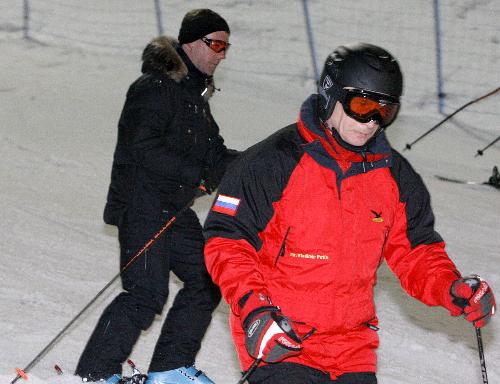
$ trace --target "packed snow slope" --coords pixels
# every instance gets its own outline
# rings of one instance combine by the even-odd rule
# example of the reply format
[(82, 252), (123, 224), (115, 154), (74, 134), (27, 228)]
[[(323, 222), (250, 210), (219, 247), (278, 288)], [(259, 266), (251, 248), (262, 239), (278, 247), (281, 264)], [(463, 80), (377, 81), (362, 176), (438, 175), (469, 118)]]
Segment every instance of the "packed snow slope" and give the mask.
[[(0, 66), (0, 147), (1, 151), (0, 174), (0, 311), (0, 383), (10, 383), (15, 376), (15, 367), (25, 367), (118, 272), (118, 242), (115, 228), (104, 224), (101, 219), (107, 191), (116, 136), (116, 126), (128, 86), (140, 73), (140, 50), (155, 33), (153, 15), (148, 31), (127, 48), (126, 29), (121, 35), (120, 48), (87, 45), (41, 35), (39, 40), (23, 40), (21, 32), (0, 17)], [(228, 146), (242, 150), (296, 120), (301, 101), (314, 91), (314, 75), (300, 2), (272, 1), (178, 1), (164, 13), (167, 34), (175, 35), (183, 14), (192, 7), (210, 6), (226, 17), (231, 25), (233, 46), (216, 73), (217, 91), (212, 100), (213, 112)], [(492, 146), (483, 156), (474, 157), (476, 151), (494, 140), (500, 133), (498, 109), (500, 94), (462, 112), (404, 154), (422, 176), (431, 193), (438, 231), (447, 242), (447, 250), (463, 274), (476, 273), (488, 280), (500, 298), (500, 191), (486, 186), (452, 184), (435, 179), (435, 174), (481, 181), (487, 180), (494, 165), (500, 165), (500, 145)], [(444, 309), (427, 307), (407, 296), (384, 263), (379, 272), (375, 299), (380, 319), (379, 380), (381, 384), (482, 383), (474, 328), (461, 318), (451, 318)], [(397, 56), (407, 77), (402, 110), (398, 121), (386, 131), (392, 144), (398, 151), (444, 117), (437, 113), (433, 49), (423, 49), (416, 55), (414, 41), (422, 47), (432, 47), (432, 29), (432, 10), (422, 0), (421, 30), (402, 28), (399, 36), (375, 33), (358, 22), (332, 25), (330, 17), (339, 17), (330, 2), (310, 1), (318, 60), (321, 64), (328, 53), (339, 44), (360, 39), (387, 47)], [(116, 282), (90, 307), (30, 371), (29, 384), (79, 383), (73, 374), (79, 355), (104, 307), (121, 289)], [(223, 302), (216, 311), (196, 363), (218, 384), (236, 383), (241, 375), (227, 324), (228, 306)], [(454, 83), (446, 107), (449, 113), (469, 100), (480, 96), (500, 84), (497, 56), (487, 56), (469, 72), (462, 62), (463, 83)], [(486, 361), (490, 383), (500, 382), (500, 318), (495, 318), (483, 331)], [(159, 315), (152, 328), (143, 334), (131, 357), (138, 366), (146, 370), (162, 320)], [(488, 2), (466, 2), (472, 5), (463, 18), (473, 15), (480, 29), (480, 20), (489, 18)], [(202, 221), (206, 217), (213, 196), (200, 199), (194, 206)], [(88, 10), (71, 0), (73, 21)], [(401, 10), (400, 25), (419, 24), (415, 18)], [(402, 7), (397, 1), (381, 1), (396, 19), (395, 7)], [(180, 286), (174, 277), (171, 283), (171, 299)], [(57, 363), (66, 373), (56, 376), (53, 366)], [(490, 38), (491, 50), (498, 49), (498, 30), (496, 44)], [(365, 0), (363, 6), (368, 14), (372, 3)], [(96, 30), (104, 22), (102, 15), (96, 20)], [(19, 2), (0, 0), (11, 8)], [(90, 29), (81, 33), (81, 40), (91, 35)], [(474, 88), (481, 81), (488, 86)], [(110, 11), (108, 20), (116, 20)]]

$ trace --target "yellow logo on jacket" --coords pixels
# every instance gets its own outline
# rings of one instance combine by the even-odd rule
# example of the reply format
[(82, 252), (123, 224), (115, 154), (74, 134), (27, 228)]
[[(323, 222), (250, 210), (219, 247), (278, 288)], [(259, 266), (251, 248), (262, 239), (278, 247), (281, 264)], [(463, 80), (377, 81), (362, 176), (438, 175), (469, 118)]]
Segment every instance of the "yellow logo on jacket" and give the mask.
[(376, 211), (372, 210), (370, 211), (376, 216), (372, 218), (372, 221), (377, 223), (381, 223), (385, 220), (382, 217), (382, 212), (378, 213)]

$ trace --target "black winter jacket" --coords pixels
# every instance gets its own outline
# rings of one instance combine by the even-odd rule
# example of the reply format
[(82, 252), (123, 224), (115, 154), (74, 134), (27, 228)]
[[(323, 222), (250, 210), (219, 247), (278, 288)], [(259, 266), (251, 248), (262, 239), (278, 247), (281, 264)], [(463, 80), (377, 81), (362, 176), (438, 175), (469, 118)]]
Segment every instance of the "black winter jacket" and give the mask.
[(237, 152), (227, 149), (219, 133), (219, 129), (210, 111), (208, 100), (214, 89), (212, 78), (200, 72), (192, 63), (174, 39), (161, 37), (149, 44), (143, 52), (142, 74), (129, 88), (118, 126), (118, 137), (114, 157), (110, 185), (103, 219), (108, 224), (119, 225), (128, 209), (135, 215), (158, 215), (163, 211), (176, 211), (190, 202), (203, 179), (213, 187), (218, 184), (228, 163), (236, 157)]

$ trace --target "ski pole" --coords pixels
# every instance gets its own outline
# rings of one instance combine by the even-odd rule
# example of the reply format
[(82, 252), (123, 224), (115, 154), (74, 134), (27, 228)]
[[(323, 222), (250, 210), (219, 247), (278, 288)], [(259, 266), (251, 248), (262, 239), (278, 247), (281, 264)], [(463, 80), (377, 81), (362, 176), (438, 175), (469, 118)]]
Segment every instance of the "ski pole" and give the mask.
[(243, 384), (246, 380), (253, 372), (257, 367), (260, 362), (261, 362), (262, 358), (257, 358), (250, 367), (243, 375), (237, 384)]
[(480, 328), (476, 328), (476, 337), (477, 339), (479, 356), (481, 368), (482, 380), (483, 384), (488, 384), (488, 380), (486, 367), (484, 353), (481, 330)]
[(494, 145), (494, 144), (500, 140), (500, 136), (497, 137), (497, 138), (490, 143), (485, 147), (482, 149), (477, 150), (475, 157), (480, 156), (482, 156), (484, 152), (485, 151), (490, 147)]
[(10, 384), (16, 383), (20, 378), (27, 379), (27, 372), (37, 364), (41, 359), (60, 338), (87, 309), (120, 277), (120, 275), (127, 269), (147, 250), (157, 241), (168, 228), (172, 226), (179, 216), (183, 214), (193, 203), (196, 198), (201, 196), (206, 193), (206, 189), (201, 186), (197, 190), (195, 196), (163, 225), (128, 262), (120, 271), (120, 272), (111, 279), (87, 304), (39, 353), (33, 358), (33, 360), (22, 369), (16, 367), (17, 376), (12, 380)]
[(496, 93), (500, 91), (500, 86), (494, 90), (488, 93), (465, 104), (456, 110), (452, 113), (448, 115), (442, 120), (412, 142), (411, 143), (407, 143), (403, 151), (411, 149), (414, 144), (415, 144), (440, 126), (459, 112), (467, 107)]
[[(258, 357), (252, 364), (249, 368), (243, 375), (237, 384), (243, 384), (246, 380), (253, 372), (257, 367), (260, 362), (262, 361), (262, 357)], [(303, 336), (301, 337), (302, 341), (306, 340), (307, 339), (315, 333), (317, 329), (314, 327), (312, 327), (309, 332), (308, 332)]]

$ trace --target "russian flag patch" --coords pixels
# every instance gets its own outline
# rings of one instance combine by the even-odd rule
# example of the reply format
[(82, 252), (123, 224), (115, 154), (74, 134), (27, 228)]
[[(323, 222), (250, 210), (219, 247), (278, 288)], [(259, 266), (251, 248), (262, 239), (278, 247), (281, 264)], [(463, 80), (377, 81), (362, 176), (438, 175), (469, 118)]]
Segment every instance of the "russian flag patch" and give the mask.
[(219, 194), (212, 208), (212, 211), (233, 216), (235, 216), (240, 203), (240, 199), (220, 194)]

